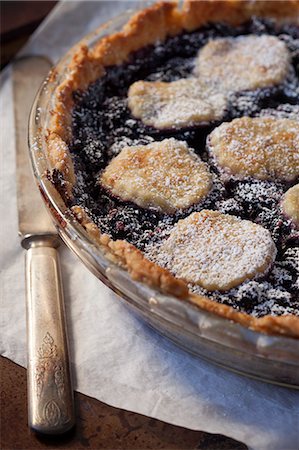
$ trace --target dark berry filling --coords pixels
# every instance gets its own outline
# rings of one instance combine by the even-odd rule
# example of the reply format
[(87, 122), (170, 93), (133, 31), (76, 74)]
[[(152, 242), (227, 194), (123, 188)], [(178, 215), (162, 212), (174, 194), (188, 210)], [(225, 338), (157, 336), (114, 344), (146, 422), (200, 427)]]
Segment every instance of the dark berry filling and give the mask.
[[(127, 106), (127, 92), (130, 85), (137, 80), (155, 80), (172, 81), (186, 77), (193, 71), (194, 58), (200, 48), (213, 38), (253, 34), (269, 34), (277, 36), (287, 44), (292, 57), (292, 69), (286, 81), (277, 87), (237, 93), (231, 96), (225, 121), (244, 115), (257, 116), (271, 113), (275, 117), (299, 117), (299, 27), (290, 25), (279, 26), (270, 20), (254, 19), (245, 25), (235, 28), (222, 24), (208, 25), (197, 31), (169, 38), (164, 42), (137, 51), (126, 64), (108, 69), (106, 75), (88, 87), (87, 92), (74, 92), (75, 106), (73, 113), (73, 140), (71, 144), (71, 151), (75, 166), (77, 181), (74, 191), (74, 203), (83, 207), (102, 231), (107, 233), (114, 239), (125, 239), (144, 251), (148, 243), (157, 242), (166, 237), (175, 222), (196, 210), (214, 209), (259, 223), (270, 231), (278, 249), (277, 259), (272, 269), (263, 279), (247, 281), (226, 293), (209, 292), (197, 287), (191, 289), (205, 294), (218, 301), (258, 317), (268, 314), (299, 314), (298, 283), (298, 261), (299, 257), (298, 236), (290, 221), (280, 213), (280, 203), (282, 195), (291, 186), (286, 184), (253, 180), (237, 181), (232, 179), (226, 186), (221, 182), (205, 148), (207, 136), (217, 123), (179, 131), (160, 131), (147, 126), (132, 116)], [(206, 200), (200, 204), (171, 216), (151, 210), (145, 210), (132, 203), (123, 202), (107, 193), (98, 183), (99, 175), (113, 157), (118, 154), (125, 145), (145, 144), (155, 140), (162, 140), (171, 136), (187, 142), (201, 158), (209, 163), (214, 177), (214, 188)], [(53, 181), (63, 194), (63, 185), (57, 172)], [(65, 197), (67, 203), (70, 207), (72, 202)]]

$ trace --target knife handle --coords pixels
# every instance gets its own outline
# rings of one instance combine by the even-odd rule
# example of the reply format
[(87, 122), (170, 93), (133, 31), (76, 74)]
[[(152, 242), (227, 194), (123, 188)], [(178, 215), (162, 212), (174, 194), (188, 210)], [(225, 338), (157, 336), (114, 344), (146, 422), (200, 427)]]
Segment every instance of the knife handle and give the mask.
[(41, 239), (34, 239), (26, 244), (27, 248), (25, 263), (26, 267), (27, 323), (28, 367), (27, 373), (28, 393), (28, 418), (29, 426), (36, 431), (47, 434), (61, 434), (73, 427), (75, 421), (74, 412), (73, 392), (71, 382), (68, 348), (61, 277), (57, 248), (57, 238), (50, 237)]

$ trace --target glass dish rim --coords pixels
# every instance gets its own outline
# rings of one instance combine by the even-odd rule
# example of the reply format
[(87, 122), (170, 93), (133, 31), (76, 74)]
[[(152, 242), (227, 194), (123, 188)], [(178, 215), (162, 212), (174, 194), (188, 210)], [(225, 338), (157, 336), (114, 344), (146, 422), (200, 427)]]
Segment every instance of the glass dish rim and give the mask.
[[(60, 235), (67, 245), (97, 277), (124, 299), (131, 306), (141, 310), (145, 305), (138, 305), (138, 300), (131, 301), (136, 292), (129, 289), (137, 290), (137, 294), (145, 296), (148, 308), (145, 312), (139, 311), (150, 323), (153, 318), (148, 318), (148, 313), (155, 315), (163, 314), (163, 309), (168, 308), (167, 318), (175, 322), (175, 314), (188, 314), (197, 316), (192, 319), (193, 324), (202, 317), (218, 324), (216, 328), (222, 327), (228, 333), (235, 334), (235, 340), (229, 343), (224, 341), (226, 346), (231, 349), (238, 350), (238, 340), (243, 344), (251, 345), (251, 354), (262, 358), (269, 359), (269, 353), (261, 353), (261, 349), (268, 350), (273, 357), (273, 351), (285, 352), (286, 358), (280, 355), (279, 361), (292, 364), (295, 368), (299, 368), (299, 359), (293, 359), (292, 354), (299, 350), (299, 341), (290, 337), (266, 335), (225, 318), (216, 316), (187, 302), (183, 302), (174, 296), (167, 296), (154, 289), (132, 280), (126, 271), (107, 259), (101, 250), (78, 222), (74, 218), (47, 176), (49, 162), (44, 151), (45, 145), (45, 123), (51, 109), (52, 96), (65, 73), (65, 68), (79, 45), (85, 44), (90, 47), (112, 31), (118, 31), (138, 9), (127, 11), (102, 25), (75, 44), (54, 66), (56, 76), (54, 81), (48, 76), (41, 86), (35, 98), (31, 111), (29, 121), (29, 152), (34, 175), (42, 196), (53, 219)], [(213, 332), (207, 337), (200, 331), (198, 338), (213, 340)], [(154, 305), (157, 300), (162, 306), (160, 310)], [(254, 347), (260, 351), (253, 352)], [(214, 342), (221, 342), (215, 338)], [(278, 361), (274, 357), (273, 362)]]

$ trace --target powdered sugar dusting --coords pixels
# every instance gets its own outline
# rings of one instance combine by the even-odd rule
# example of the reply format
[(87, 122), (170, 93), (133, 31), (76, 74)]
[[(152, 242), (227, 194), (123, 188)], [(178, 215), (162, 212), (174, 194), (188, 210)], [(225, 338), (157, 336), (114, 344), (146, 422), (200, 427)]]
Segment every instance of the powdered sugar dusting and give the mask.
[[(283, 82), (291, 70), (291, 56), (285, 43), (273, 36), (264, 35), (260, 36), (251, 35), (234, 38), (216, 39), (211, 40), (200, 50), (193, 76), (169, 82), (157, 81), (139, 81), (132, 84), (128, 92), (128, 104), (133, 116), (142, 120), (144, 124), (152, 126), (158, 129), (180, 128), (217, 120), (223, 118), (231, 98), (231, 93), (249, 90), (254, 90), (276, 86)], [(241, 108), (240, 99), (236, 98)]]
[[(249, 23), (237, 28), (222, 24), (213, 24), (196, 31), (168, 38), (163, 42), (136, 52), (127, 64), (107, 69), (107, 74), (89, 87), (87, 91), (74, 93), (76, 105), (73, 114), (73, 141), (71, 150), (75, 162), (77, 182), (74, 190), (75, 203), (82, 206), (103, 232), (107, 233), (114, 239), (125, 239), (142, 250), (149, 247), (157, 249), (169, 236), (178, 220), (203, 209), (213, 209), (257, 223), (269, 231), (278, 249), (277, 257), (273, 265), (264, 276), (245, 281), (227, 292), (209, 291), (197, 285), (189, 285), (192, 291), (201, 293), (219, 302), (259, 317), (264, 315), (299, 314), (298, 247), (298, 232), (291, 221), (281, 210), (281, 199), (284, 194), (296, 181), (289, 182), (273, 180), (261, 181), (247, 177), (241, 181), (232, 176), (229, 181), (221, 179), (205, 149), (206, 136), (212, 131), (213, 124), (200, 123), (200, 127), (183, 129), (179, 126), (160, 130), (146, 125), (131, 114), (127, 104), (128, 87), (139, 80), (171, 82), (194, 78), (194, 62), (198, 53), (211, 39), (228, 38), (238, 35), (274, 35), (287, 46), (290, 60), (288, 73), (279, 84), (250, 90), (227, 93), (227, 103), (222, 120), (228, 121), (241, 116), (284, 118), (299, 121), (299, 80), (298, 27), (253, 18)], [(146, 145), (155, 141), (162, 141), (171, 137), (187, 143), (210, 167), (213, 179), (213, 187), (204, 200), (172, 215), (164, 214), (150, 208), (145, 210), (134, 203), (122, 201), (101, 188), (98, 182), (99, 176), (112, 159), (128, 146)], [(52, 178), (63, 196), (65, 192), (63, 177), (56, 170)], [(165, 177), (166, 187), (171, 182)], [(221, 83), (215, 89), (219, 93)], [(71, 200), (66, 196), (66, 203)]]
[(157, 263), (167, 268), (177, 276), (207, 289), (225, 291), (239, 284), (243, 281), (265, 273), (273, 262), (276, 255), (276, 248), (268, 231), (260, 226), (229, 215), (224, 215), (214, 211), (203, 210), (199, 213), (194, 213), (176, 225), (168, 238), (159, 248), (158, 252), (151, 253), (148, 248), (146, 255), (154, 259)]
[(292, 120), (297, 121), (299, 120), (299, 105), (285, 104), (281, 104), (283, 105), (279, 105), (276, 109), (270, 108), (266, 108), (260, 111), (258, 115), (258, 116), (263, 117), (270, 117), (278, 119), (288, 119)]
[(193, 78), (189, 78), (168, 83), (159, 81), (155, 82), (139, 81), (133, 84), (130, 88), (128, 94), (128, 104), (134, 116), (141, 119), (146, 125), (150, 125), (159, 129), (180, 128), (187, 127), (205, 122), (209, 122), (221, 119), (224, 115), (226, 104), (226, 98), (221, 92), (217, 92), (215, 88), (208, 82), (201, 82), (201, 80)]
[(170, 214), (179, 209), (185, 209), (201, 201), (206, 197), (212, 186), (212, 177), (205, 163), (189, 149), (186, 143), (170, 138), (159, 142), (155, 142), (142, 146), (132, 146), (123, 148), (119, 155), (113, 159), (102, 174), (100, 180), (102, 185), (123, 200), (131, 201), (142, 207), (147, 208), (151, 207)]
[(276, 180), (291, 181), (295, 179), (299, 176), (299, 121), (287, 119), (263, 118), (254, 118), (244, 117), (239, 119), (235, 119), (229, 123), (223, 123), (213, 131), (209, 137), (209, 147), (211, 155), (215, 160), (217, 166), (240, 179), (250, 176), (257, 179), (265, 180), (269, 179)]
[(232, 38), (216, 39), (212, 40), (200, 50), (198, 57), (195, 71), (200, 78), (208, 80), (212, 84), (216, 86), (221, 86), (221, 90), (228, 92), (229, 91), (253, 90), (279, 84), (283, 81), (289, 71), (290, 63), (290, 55), (286, 45), (276, 37), (265, 35), (260, 36), (251, 35)]

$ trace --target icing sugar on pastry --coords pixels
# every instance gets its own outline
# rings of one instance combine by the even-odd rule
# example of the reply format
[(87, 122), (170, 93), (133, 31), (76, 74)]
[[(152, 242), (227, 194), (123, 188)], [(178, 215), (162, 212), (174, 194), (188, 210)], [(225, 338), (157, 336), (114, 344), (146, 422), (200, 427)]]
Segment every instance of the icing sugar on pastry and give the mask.
[(299, 183), (288, 190), (285, 194), (283, 198), (282, 204), (281, 204), (283, 212), (285, 213), (287, 217), (289, 217), (296, 226), (298, 229), (299, 227)]
[(299, 122), (290, 119), (260, 118), (241, 117), (228, 123), (223, 123), (218, 127), (213, 130), (208, 139), (208, 145), (210, 153), (219, 169), (224, 172), (227, 176), (232, 175), (239, 179), (250, 177), (261, 180), (291, 181), (295, 179), (299, 176)]
[(269, 231), (255, 223), (215, 211), (204, 210), (196, 212), (184, 219), (179, 221), (172, 231), (168, 239), (162, 243), (155, 255), (156, 262), (169, 270), (175, 275), (190, 283), (196, 284), (211, 291), (217, 290), (226, 291), (240, 284), (247, 279), (251, 279), (266, 272), (275, 259), (276, 255), (276, 248)]
[(131, 201), (142, 207), (147, 208), (151, 207), (164, 212), (171, 214), (180, 209), (184, 209), (203, 200), (209, 192), (212, 186), (212, 177), (205, 163), (189, 149), (186, 143), (172, 138), (157, 142), (123, 148), (119, 155), (112, 160), (102, 174), (100, 180), (101, 184), (113, 194), (125, 201)]
[(260, 36), (251, 35), (232, 38), (224, 38), (211, 40), (199, 51), (194, 72), (195, 77), (181, 79), (173, 82), (149, 81), (137, 81), (130, 86), (128, 93), (128, 105), (133, 116), (141, 120), (145, 124), (159, 129), (180, 128), (198, 125), (215, 121), (223, 118), (227, 105), (228, 97), (231, 92), (246, 90), (253, 90), (279, 84), (285, 79), (290, 69), (290, 54), (284, 42), (273, 36), (265, 35)]
[(223, 117), (226, 105), (226, 100), (224, 95), (218, 92), (207, 82), (192, 78), (188, 78), (172, 82), (161, 82), (157, 81), (151, 82), (140, 81), (133, 83), (129, 89), (128, 96), (128, 104), (133, 116), (142, 120), (145, 124), (160, 129), (188, 127), (202, 123), (218, 120)]
[(232, 38), (223, 38), (211, 40), (199, 51), (196, 63), (195, 73), (202, 79), (207, 80), (212, 84), (220, 86), (223, 91), (230, 91), (253, 90), (279, 84), (285, 79), (290, 67), (290, 55), (285, 43), (274, 36), (264, 35), (261, 36), (251, 35)]

